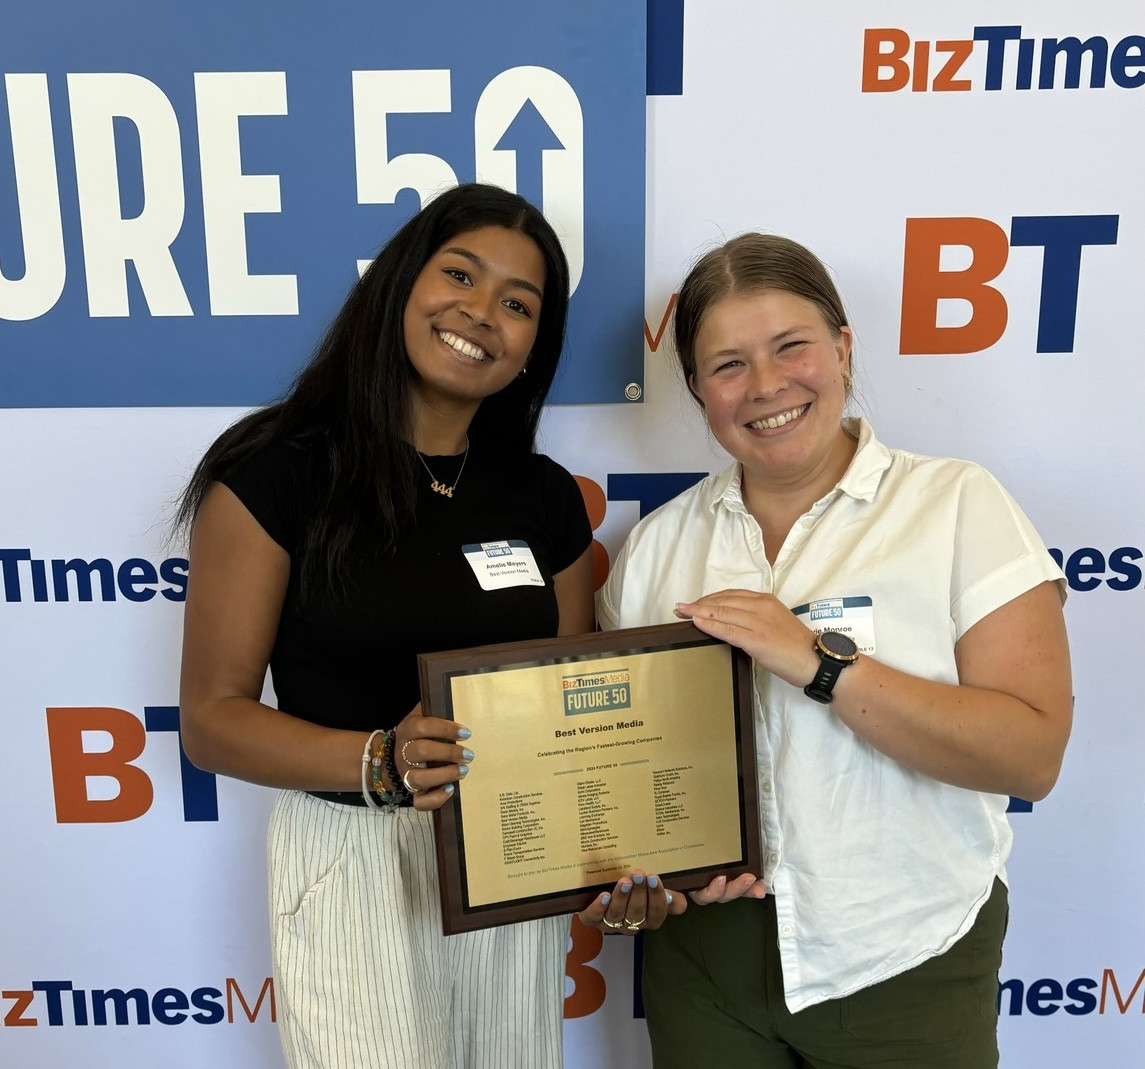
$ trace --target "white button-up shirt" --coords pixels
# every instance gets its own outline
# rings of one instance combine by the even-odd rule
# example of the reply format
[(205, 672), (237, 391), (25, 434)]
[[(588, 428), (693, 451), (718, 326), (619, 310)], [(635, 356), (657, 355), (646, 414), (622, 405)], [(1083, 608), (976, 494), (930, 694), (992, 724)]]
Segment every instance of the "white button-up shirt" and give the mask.
[[(766, 558), (760, 527), (743, 506), (739, 464), (700, 482), (635, 526), (598, 597), (598, 618), (603, 629), (674, 622), (674, 604), (731, 587), (772, 593), (816, 630), (836, 611), (863, 651), (895, 669), (937, 681), (957, 683), (954, 644), (976, 621), (1045, 580), (1065, 581), (1028, 519), (991, 475), (971, 462), (920, 456), (883, 447), (863, 420), (845, 422), (860, 444), (841, 481), (793, 526), (773, 565)], [(887, 979), (946, 950), (969, 929), (1004, 867), (1011, 845), (1006, 798), (944, 784), (895, 762), (858, 737), (825, 706), (756, 666), (754, 676), (757, 767), (765, 881), (776, 900), (787, 1005), (792, 1012)]]

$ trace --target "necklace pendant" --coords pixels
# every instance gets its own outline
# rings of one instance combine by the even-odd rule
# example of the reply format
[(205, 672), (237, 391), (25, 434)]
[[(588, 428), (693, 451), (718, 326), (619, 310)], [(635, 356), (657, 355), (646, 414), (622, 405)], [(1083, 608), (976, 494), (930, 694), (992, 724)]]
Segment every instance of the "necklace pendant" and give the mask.
[(453, 484), (446, 484), (435, 477), (425, 459), (420, 452), (415, 453), (431, 480), (431, 491), (450, 499), (454, 496), (454, 491), (464, 471), (469, 451), (469, 441), (466, 435), (466, 446), (458, 472)]

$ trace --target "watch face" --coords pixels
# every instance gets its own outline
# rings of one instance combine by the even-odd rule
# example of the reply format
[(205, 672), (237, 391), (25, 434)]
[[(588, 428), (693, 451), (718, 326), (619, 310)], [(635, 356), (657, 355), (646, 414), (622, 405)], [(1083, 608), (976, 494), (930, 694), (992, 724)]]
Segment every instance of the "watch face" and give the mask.
[(858, 651), (855, 643), (848, 637), (840, 632), (830, 631), (824, 631), (819, 636), (819, 643), (827, 652), (840, 658), (847, 659), (855, 657)]

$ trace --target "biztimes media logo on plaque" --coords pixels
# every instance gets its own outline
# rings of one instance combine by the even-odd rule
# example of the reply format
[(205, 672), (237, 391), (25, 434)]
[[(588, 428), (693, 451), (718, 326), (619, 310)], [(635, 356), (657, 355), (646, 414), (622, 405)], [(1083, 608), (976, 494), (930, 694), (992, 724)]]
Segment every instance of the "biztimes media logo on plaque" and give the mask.
[(627, 667), (595, 673), (582, 673), (561, 677), (564, 714), (569, 716), (631, 708), (631, 693), (630, 674)]

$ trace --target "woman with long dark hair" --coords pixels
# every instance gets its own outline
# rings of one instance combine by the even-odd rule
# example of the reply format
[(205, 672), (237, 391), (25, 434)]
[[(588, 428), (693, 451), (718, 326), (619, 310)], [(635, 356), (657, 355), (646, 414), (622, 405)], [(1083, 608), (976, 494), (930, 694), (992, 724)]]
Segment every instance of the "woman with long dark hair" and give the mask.
[[(474, 183), (445, 192), (402, 227), (365, 272), (285, 400), (240, 419), (212, 445), (195, 471), (182, 503), (181, 520), (193, 523), (181, 690), (183, 742), (192, 761), (207, 769), (280, 789), (269, 831), (270, 894), (278, 1022), (291, 1067), (551, 1066), (560, 1064), (567, 916), (443, 938), (429, 812), (448, 802), (481, 744), (462, 725), (420, 715), (416, 655), (421, 652), (587, 631), (593, 627), (591, 533), (577, 484), (563, 468), (532, 450), (539, 417), (561, 355), (568, 300), (568, 267), (558, 240), (540, 212), (514, 193)], [(513, 555), (520, 584), (506, 586), (485, 567), (485, 547)], [(278, 707), (260, 701), (269, 664)]]

